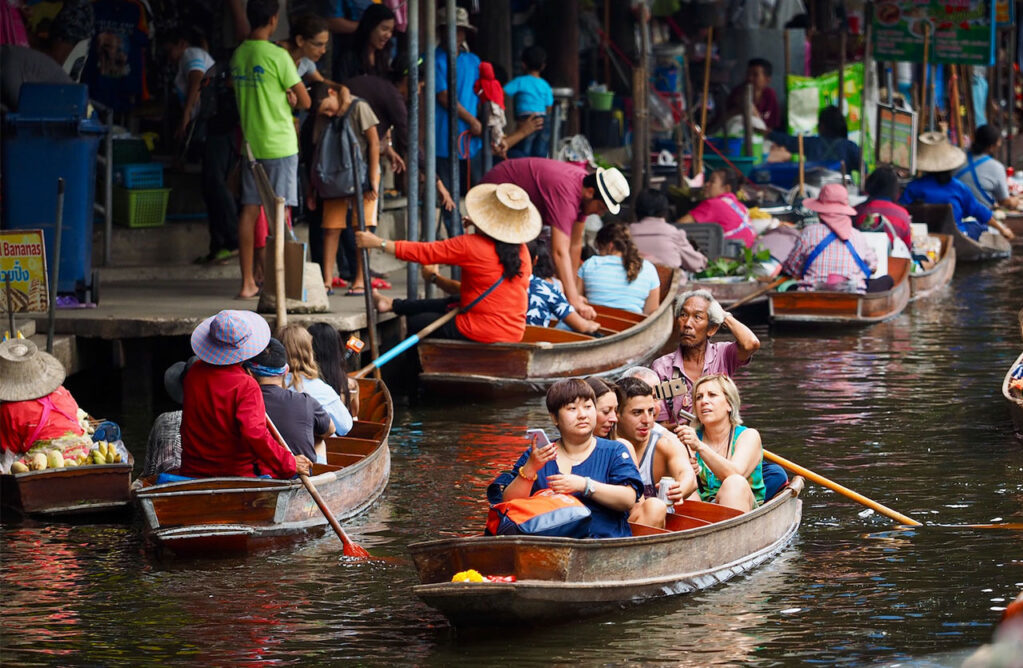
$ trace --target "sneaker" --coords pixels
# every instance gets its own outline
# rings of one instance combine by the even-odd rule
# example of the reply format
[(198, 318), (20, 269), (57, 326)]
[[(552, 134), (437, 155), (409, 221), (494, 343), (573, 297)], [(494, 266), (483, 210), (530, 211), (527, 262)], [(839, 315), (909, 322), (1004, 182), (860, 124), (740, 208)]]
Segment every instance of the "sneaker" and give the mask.
[(232, 259), (237, 257), (238, 253), (238, 249), (232, 250), (224, 249), (220, 249), (211, 256), (209, 261), (212, 263), (216, 263), (220, 264), (225, 263)]

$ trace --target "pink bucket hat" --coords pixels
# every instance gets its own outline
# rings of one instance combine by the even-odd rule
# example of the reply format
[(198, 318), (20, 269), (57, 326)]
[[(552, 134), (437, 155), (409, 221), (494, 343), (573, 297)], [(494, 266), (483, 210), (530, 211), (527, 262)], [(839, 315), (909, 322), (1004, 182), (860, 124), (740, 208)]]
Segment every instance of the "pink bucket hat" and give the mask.
[(223, 366), (239, 363), (261, 353), (267, 346), (271, 337), (269, 326), (262, 316), (254, 312), (237, 310), (224, 310), (216, 315), (206, 319), (195, 329), (191, 337), (191, 347), (199, 359), (212, 365)]
[(848, 204), (848, 193), (845, 187), (839, 184), (832, 183), (824, 186), (816, 199), (805, 199), (802, 203), (807, 209), (826, 214), (833, 214), (856, 215), (857, 211)]

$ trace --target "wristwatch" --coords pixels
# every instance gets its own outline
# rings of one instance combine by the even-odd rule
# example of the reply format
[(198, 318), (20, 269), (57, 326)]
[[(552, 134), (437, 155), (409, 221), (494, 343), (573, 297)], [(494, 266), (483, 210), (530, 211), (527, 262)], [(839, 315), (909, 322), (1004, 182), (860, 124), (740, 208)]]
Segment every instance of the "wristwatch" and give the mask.
[(386, 240), (381, 240), (381, 244), (380, 249), (381, 251), (386, 252), (387, 242)]
[(594, 481), (589, 477), (585, 477), (585, 487), (583, 491), (583, 496), (587, 498), (591, 497), (593, 493), (593, 487)]

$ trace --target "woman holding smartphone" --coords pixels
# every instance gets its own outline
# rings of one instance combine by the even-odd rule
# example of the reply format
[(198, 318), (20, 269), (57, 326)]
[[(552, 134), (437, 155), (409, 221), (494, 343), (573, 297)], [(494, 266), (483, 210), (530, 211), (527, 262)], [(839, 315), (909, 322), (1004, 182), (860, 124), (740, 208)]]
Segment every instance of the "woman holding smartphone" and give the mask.
[(643, 483), (631, 456), (621, 443), (593, 436), (596, 420), (595, 395), (590, 386), (582, 379), (566, 379), (553, 384), (547, 392), (546, 405), (553, 421), (562, 436), (556, 442), (543, 444), (543, 439), (534, 437), (534, 443), (519, 459), (513, 468), (515, 479), (504, 488), (503, 501), (525, 498), (542, 489), (549, 488), (555, 492), (577, 496), (592, 512), (589, 538), (603, 538), (631, 536), (628, 520), (629, 512), (642, 495)]

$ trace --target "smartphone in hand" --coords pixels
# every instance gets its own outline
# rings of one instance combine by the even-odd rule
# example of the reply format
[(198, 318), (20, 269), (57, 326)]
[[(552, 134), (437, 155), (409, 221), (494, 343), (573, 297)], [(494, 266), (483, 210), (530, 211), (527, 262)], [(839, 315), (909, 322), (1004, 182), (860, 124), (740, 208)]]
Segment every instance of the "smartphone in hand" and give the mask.
[(530, 440), (534, 448), (543, 447), (547, 446), (551, 442), (543, 429), (528, 429), (526, 432), (527, 439)]

